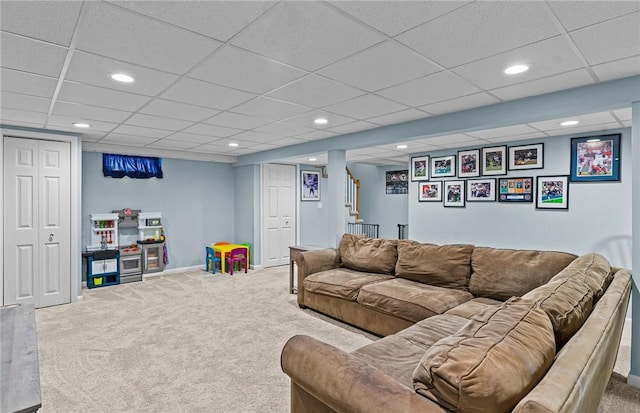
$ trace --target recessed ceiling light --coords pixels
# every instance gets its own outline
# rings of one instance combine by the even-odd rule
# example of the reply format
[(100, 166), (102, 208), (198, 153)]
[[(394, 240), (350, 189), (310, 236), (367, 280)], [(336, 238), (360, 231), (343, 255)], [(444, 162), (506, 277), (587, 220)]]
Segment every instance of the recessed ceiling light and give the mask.
[(232, 142), (227, 144), (229, 145), (227, 146), (234, 147), (238, 147), (239, 145), (238, 143)]
[(572, 126), (576, 125), (580, 123), (578, 120), (569, 120), (560, 123), (560, 126)]
[(115, 80), (119, 82), (127, 83), (131, 83), (134, 82), (134, 78), (132, 76), (122, 73), (114, 73), (110, 75), (111, 79)]
[(313, 157), (309, 158), (309, 161), (317, 161), (317, 158)]
[(506, 68), (504, 71), (505, 74), (510, 75), (519, 74), (529, 70), (529, 66), (527, 65), (522, 64), (518, 64)]
[(408, 146), (405, 144), (399, 144), (401, 145), (397, 145), (396, 148), (399, 149), (406, 149)]
[(316, 124), (327, 124), (328, 122), (329, 121), (325, 118), (318, 118), (314, 120), (315, 125)]
[(73, 123), (73, 125), (78, 128), (90, 128), (90, 125), (86, 123), (78, 122)]

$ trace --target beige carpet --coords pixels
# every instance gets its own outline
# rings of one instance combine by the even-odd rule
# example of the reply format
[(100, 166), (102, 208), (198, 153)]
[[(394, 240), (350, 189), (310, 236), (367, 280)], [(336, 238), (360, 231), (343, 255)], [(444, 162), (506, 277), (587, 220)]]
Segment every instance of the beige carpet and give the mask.
[[(286, 341), (295, 334), (309, 334), (349, 352), (372, 341), (375, 337), (311, 312), (298, 309), (294, 296), (288, 294), (288, 267), (280, 267), (233, 275), (208, 275), (203, 271), (191, 271), (148, 279), (143, 282), (84, 291), (84, 298), (80, 303), (36, 310), (40, 355), (43, 413), (104, 412), (262, 412), (289, 412), (289, 379), (281, 372), (279, 359), (281, 350)], [(626, 331), (617, 367), (601, 406), (600, 412), (640, 412), (640, 391), (624, 384), (624, 377), (628, 372), (629, 335)]]

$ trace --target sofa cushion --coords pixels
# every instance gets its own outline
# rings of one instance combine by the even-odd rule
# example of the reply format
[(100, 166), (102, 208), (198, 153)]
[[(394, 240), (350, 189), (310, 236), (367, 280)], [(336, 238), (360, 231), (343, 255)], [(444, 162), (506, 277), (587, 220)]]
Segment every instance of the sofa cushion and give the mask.
[(550, 281), (559, 280), (569, 278), (576, 278), (584, 280), (593, 293), (594, 305), (604, 293), (613, 278), (614, 273), (608, 260), (600, 254), (591, 253), (579, 257), (572, 262), (564, 269), (554, 276)]
[(558, 348), (565, 344), (583, 324), (593, 309), (593, 292), (584, 281), (578, 278), (565, 278), (556, 280), (535, 289), (524, 295), (523, 298), (537, 302), (549, 317), (553, 326), (554, 331)]
[(437, 314), (441, 314), (453, 307), (472, 298), (470, 293), (463, 291), (432, 286), (400, 278), (397, 278), (363, 286), (358, 295), (357, 301), (363, 306), (413, 322), (419, 321)]
[(503, 301), (515, 296), (521, 296), (533, 289), (548, 282), (551, 278), (563, 269), (575, 259), (577, 255), (561, 252), (499, 249), (483, 247), (476, 247), (473, 253), (471, 262), (472, 270), (469, 287), (474, 296), (492, 298)]
[(445, 314), (455, 315), (462, 317), (466, 319), (470, 319), (485, 310), (488, 306), (501, 305), (502, 301), (492, 299), (483, 297), (478, 297), (480, 298), (475, 298), (461, 304), (449, 310)]
[(396, 276), (418, 282), (442, 287), (468, 290), (470, 270), (471, 255), (474, 249), (473, 245), (446, 245), (440, 246), (432, 244), (421, 244), (414, 241), (400, 240), (398, 244), (398, 258), (395, 270)]
[(515, 298), (499, 306), (489, 308), (472, 319), (458, 332), (437, 342), (425, 353), (413, 374), (414, 388), (420, 393), (447, 408), (461, 412), (508, 412), (537, 384), (552, 364), (555, 353), (553, 330), (549, 319), (536, 303), (520, 298)]
[(303, 286), (305, 290), (313, 293), (336, 297), (351, 301), (355, 301), (361, 287), (368, 284), (387, 280), (392, 278), (392, 276), (372, 273), (361, 272), (343, 268), (338, 268), (312, 274), (306, 277), (303, 282)]
[(397, 240), (370, 238), (349, 234), (344, 234), (339, 245), (339, 251), (342, 265), (347, 268), (359, 271), (386, 274), (393, 274), (394, 272), (397, 259)]

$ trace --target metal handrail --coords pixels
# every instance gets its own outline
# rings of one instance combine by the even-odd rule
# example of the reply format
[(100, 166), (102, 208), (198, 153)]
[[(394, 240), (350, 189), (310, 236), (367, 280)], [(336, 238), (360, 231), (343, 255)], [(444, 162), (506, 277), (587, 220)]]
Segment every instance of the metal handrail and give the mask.
[(407, 239), (408, 233), (408, 224), (397, 224), (398, 228), (398, 239)]

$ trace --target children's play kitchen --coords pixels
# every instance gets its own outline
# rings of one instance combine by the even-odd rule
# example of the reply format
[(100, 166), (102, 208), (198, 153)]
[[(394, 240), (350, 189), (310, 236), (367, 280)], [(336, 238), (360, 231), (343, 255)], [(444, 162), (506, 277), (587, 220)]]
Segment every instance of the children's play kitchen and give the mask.
[(130, 282), (141, 281), (143, 274), (164, 271), (163, 253), (164, 239), (160, 212), (152, 212), (144, 213), (139, 210), (126, 208), (102, 214), (91, 214), (91, 240), (83, 255), (87, 258), (87, 288), (93, 288)]

